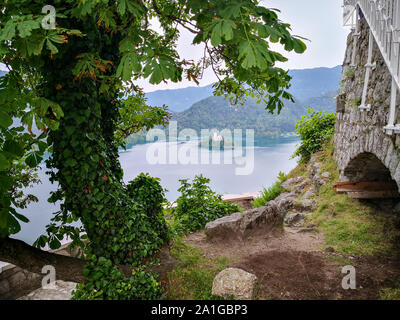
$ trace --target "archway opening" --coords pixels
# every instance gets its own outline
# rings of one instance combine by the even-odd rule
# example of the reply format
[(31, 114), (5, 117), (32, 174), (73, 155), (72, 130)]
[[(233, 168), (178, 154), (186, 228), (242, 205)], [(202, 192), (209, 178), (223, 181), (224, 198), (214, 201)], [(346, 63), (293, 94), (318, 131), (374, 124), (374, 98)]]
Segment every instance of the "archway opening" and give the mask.
[(344, 175), (351, 181), (360, 181), (383, 182), (395, 182), (392, 178), (389, 170), (374, 154), (370, 153), (362, 153), (355, 158), (350, 161), (348, 165), (344, 171)]
[(381, 160), (371, 153), (366, 152), (359, 155), (350, 161), (348, 165), (342, 173), (349, 182), (343, 183), (345, 184), (338, 188), (347, 193), (350, 197), (359, 199), (368, 200), (374, 203), (380, 207), (385, 207), (385, 209), (394, 208), (400, 203), (400, 195), (397, 183), (393, 180), (389, 169), (383, 164)]

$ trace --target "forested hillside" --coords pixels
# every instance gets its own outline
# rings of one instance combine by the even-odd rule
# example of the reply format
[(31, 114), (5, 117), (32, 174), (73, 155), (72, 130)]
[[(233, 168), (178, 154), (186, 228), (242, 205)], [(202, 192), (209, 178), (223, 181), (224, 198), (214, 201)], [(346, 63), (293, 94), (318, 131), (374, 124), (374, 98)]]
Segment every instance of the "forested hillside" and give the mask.
[(295, 103), (287, 102), (279, 115), (275, 114), (273, 115), (266, 111), (264, 104), (257, 104), (255, 100), (249, 100), (243, 105), (231, 106), (228, 101), (221, 97), (210, 97), (194, 104), (190, 109), (180, 113), (173, 114), (172, 120), (177, 121), (179, 130), (186, 128), (190, 128), (195, 130), (200, 134), (200, 129), (217, 129), (221, 130), (226, 128), (231, 129), (255, 129), (255, 137), (272, 137), (290, 134), (295, 132), (295, 125), (302, 115), (306, 113), (308, 108), (313, 107), (317, 110), (324, 110), (328, 112), (334, 112), (335, 107), (333, 93), (329, 95), (320, 97), (311, 98), (303, 102), (297, 99)]

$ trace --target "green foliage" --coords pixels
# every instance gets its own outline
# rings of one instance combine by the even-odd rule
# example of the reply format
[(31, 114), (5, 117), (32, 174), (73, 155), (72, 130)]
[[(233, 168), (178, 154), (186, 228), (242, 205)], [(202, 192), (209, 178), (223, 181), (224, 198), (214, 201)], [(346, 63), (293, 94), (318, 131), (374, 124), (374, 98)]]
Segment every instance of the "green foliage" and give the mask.
[(307, 115), (302, 116), (301, 120), (296, 124), (297, 134), (299, 134), (301, 139), (301, 143), (292, 157), (300, 156), (300, 161), (306, 162), (310, 159), (311, 155), (321, 150), (325, 144), (333, 137), (336, 118), (336, 113), (328, 114), (324, 111), (316, 112), (312, 109), (309, 109)]
[(116, 138), (120, 145), (124, 148), (128, 142), (129, 143), (128, 137), (138, 133), (144, 130), (146, 131), (158, 125), (165, 126), (170, 116), (166, 106), (158, 107), (146, 106), (146, 100), (143, 94), (139, 93), (138, 94), (129, 96), (122, 101), (122, 106), (119, 110), (120, 119), (117, 125)]
[(385, 288), (380, 290), (379, 295), (381, 300), (400, 300), (400, 285), (398, 282), (397, 285), (395, 288)]
[(217, 219), (240, 211), (239, 207), (235, 204), (222, 201), (222, 196), (216, 194), (207, 184), (211, 181), (201, 175), (195, 177), (191, 183), (186, 179), (180, 180), (181, 186), (178, 190), (182, 195), (177, 200), (177, 206), (173, 211), (173, 226), (178, 233), (187, 233), (199, 230), (205, 227), (208, 222), (213, 221)]
[[(151, 128), (168, 120), (165, 108), (154, 109), (147, 107), (141, 97), (141, 89), (134, 84), (141, 78), (148, 78), (153, 85), (168, 81), (179, 82), (183, 76), (195, 82), (205, 66), (212, 66), (220, 80), (215, 87), (215, 94), (228, 96), (237, 101), (250, 94), (265, 101), (270, 112), (283, 108), (282, 99), (293, 99), (288, 92), (290, 77), (285, 70), (276, 67), (275, 63), (287, 60), (280, 54), (271, 50), (268, 42), (280, 42), (286, 51), (304, 52), (305, 46), (300, 38), (291, 34), (289, 25), (279, 20), (276, 11), (261, 6), (254, 0), (215, 1), (187, 0), (144, 0), (139, 4), (133, 1), (57, 0), (52, 3), (57, 9), (57, 24), (55, 29), (49, 30), (41, 27), (43, 1), (14, 0), (3, 2), (0, 12), (0, 61), (11, 71), (0, 81), (0, 239), (16, 233), (20, 228), (18, 220), (27, 220), (12, 210), (15, 199), (13, 189), (24, 169), (16, 165), (22, 162), (33, 170), (38, 166), (46, 150), (50, 150), (51, 156), (46, 162), (51, 182), (58, 182), (59, 189), (51, 194), (50, 202), (61, 202), (60, 211), (55, 213), (47, 229), (47, 235), (39, 238), (35, 244), (41, 247), (48, 243), (54, 249), (60, 246), (60, 240), (68, 235), (76, 245), (83, 245), (79, 233), (86, 231), (90, 252), (113, 266), (121, 263), (138, 265), (141, 259), (156, 251), (164, 241), (164, 237), (153, 230), (148, 208), (155, 208), (154, 203), (144, 207), (133, 198), (123, 180), (123, 174), (118, 158), (118, 147), (127, 134)], [(181, 60), (177, 51), (178, 25), (194, 32), (194, 43), (205, 45), (205, 55), (198, 62)], [(108, 285), (129, 284), (109, 268), (110, 274), (103, 272), (102, 284), (90, 290), (105, 290), (107, 298), (110, 293)], [(210, 198), (205, 202), (216, 215), (224, 215), (233, 208), (208, 192)], [(148, 21), (157, 18), (162, 26), (161, 32), (154, 31)], [(29, 134), (13, 125), (14, 118), (27, 126)], [(42, 132), (37, 137), (32, 131), (33, 124)], [(83, 227), (77, 228), (70, 224), (81, 220)], [(108, 269), (110, 265), (99, 261), (99, 268)], [(124, 102), (121, 98), (132, 94), (133, 98)], [(97, 274), (89, 271), (88, 275), (93, 281)]]
[(282, 192), (283, 190), (281, 184), (285, 181), (287, 180), (287, 176), (282, 172), (281, 171), (278, 175), (278, 181), (275, 182), (272, 186), (268, 188), (264, 188), (260, 197), (256, 198), (253, 202), (253, 206), (256, 207), (261, 207), (266, 205), (269, 201), (273, 200), (279, 196)]
[[(33, 196), (22, 192), (23, 189), (39, 182), (36, 173), (37, 168), (42, 158), (48, 147), (46, 141), (47, 132), (45, 126), (48, 122), (46, 117), (41, 116), (45, 114), (50, 114), (55, 117), (52, 109), (47, 105), (40, 105), (31, 92), (26, 89), (22, 89), (24, 96), (20, 97), (20, 91), (16, 89), (20, 84), (16, 78), (22, 75), (17, 71), (13, 71), (0, 78), (0, 191), (0, 239), (19, 232), (21, 228), (20, 222), (26, 223), (30, 221), (24, 216), (17, 212), (18, 209), (26, 208), (29, 203), (38, 200)], [(33, 117), (32, 110), (26, 108), (26, 103), (31, 104), (31, 108), (41, 112), (37, 115)], [(39, 130), (44, 130), (40, 134), (32, 132), (32, 124), (36, 124)], [(16, 118), (20, 118), (27, 125), (28, 131), (16, 121), (14, 122)]]
[(159, 237), (164, 240), (168, 240), (168, 228), (163, 213), (163, 204), (167, 201), (165, 197), (164, 189), (161, 187), (159, 178), (153, 178), (148, 175), (143, 173), (127, 184), (127, 191), (132, 199), (141, 206), (141, 210), (143, 210), (148, 218), (150, 227), (157, 237)]
[(131, 277), (127, 278), (124, 275), (110, 260), (102, 257), (98, 258), (91, 256), (88, 261), (85, 267), (83, 275), (88, 278), (87, 282), (78, 285), (76, 289), (73, 293), (73, 300), (152, 300), (160, 298), (161, 292), (159, 284), (153, 274), (140, 267), (133, 269)]
[[(17, 0), (4, 3), (0, 15), (0, 60), (10, 71), (0, 86), (1, 117), (0, 122), (3, 131), (9, 130), (13, 118), (18, 118), (31, 129), (34, 123), (44, 133), (39, 139), (54, 150), (53, 158), (46, 165), (59, 171), (52, 174), (52, 181), (58, 181), (61, 189), (52, 196), (51, 201), (66, 200), (54, 221), (58, 226), (51, 224), (51, 236), (42, 238), (40, 243), (67, 235), (78, 241), (79, 230), (67, 225), (81, 219), (86, 229), (96, 228), (96, 216), (108, 210), (120, 210), (109, 197), (116, 199), (124, 192), (121, 186), (121, 173), (116, 157), (116, 147), (127, 135), (165, 122), (167, 115), (164, 108), (148, 108), (141, 97), (141, 90), (133, 82), (140, 78), (149, 78), (154, 85), (167, 80), (175, 82), (181, 81), (183, 75), (194, 82), (202, 72), (202, 66), (213, 66), (218, 77), (225, 78), (215, 85), (215, 93), (240, 99), (249, 94), (265, 101), (270, 112), (283, 107), (282, 99), (293, 99), (288, 92), (290, 77), (283, 69), (275, 67), (275, 63), (287, 60), (282, 55), (270, 49), (269, 42), (280, 42), (286, 51), (304, 52), (305, 46), (300, 38), (291, 34), (289, 25), (279, 20), (277, 11), (260, 6), (256, 0), (230, 1), (228, 8), (225, 0), (219, 0), (211, 4), (195, 0), (180, 1), (179, 5), (174, 1), (167, 0), (145, 1), (140, 5), (125, 0), (106, 5), (101, 1), (56, 0), (54, 4), (57, 8), (57, 24), (55, 29), (48, 30), (41, 27), (43, 2), (31, 2)], [(176, 30), (176, 23), (195, 32), (194, 43), (206, 45), (205, 56), (197, 62), (181, 60), (175, 48), (179, 34)], [(29, 167), (36, 167), (42, 159), (43, 149), (37, 139), (19, 144)], [(17, 230), (15, 221), (10, 218), (11, 199), (7, 195), (2, 202), (1, 228), (6, 231), (12, 223), (12, 229)], [(12, 165), (12, 152), (0, 154), (0, 170), (5, 171)], [(146, 23), (149, 17), (160, 19), (163, 32), (157, 33)], [(9, 176), (1, 179), (6, 196), (12, 184)], [(118, 101), (122, 88), (122, 94), (135, 93), (127, 102)], [(99, 193), (112, 194), (103, 199)], [(99, 163), (104, 164), (104, 170), (98, 170)], [(114, 185), (104, 189), (102, 184)], [(222, 62), (225, 67), (217, 68)]]
[(352, 78), (355, 74), (355, 70), (351, 68), (348, 70), (347, 70), (345, 74), (346, 78)]

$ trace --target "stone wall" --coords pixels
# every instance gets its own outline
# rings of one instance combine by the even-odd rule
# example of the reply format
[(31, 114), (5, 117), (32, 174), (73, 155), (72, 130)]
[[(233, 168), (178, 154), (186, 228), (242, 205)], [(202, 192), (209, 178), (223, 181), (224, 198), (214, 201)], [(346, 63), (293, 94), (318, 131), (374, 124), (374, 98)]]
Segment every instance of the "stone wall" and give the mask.
[[(376, 68), (372, 70), (368, 88), (367, 104), (371, 104), (371, 111), (362, 111), (357, 108), (361, 103), (364, 83), (368, 51), (369, 29), (368, 25), (363, 18), (360, 23), (361, 34), (357, 44), (355, 66), (351, 66), (351, 61), (353, 50), (353, 37), (350, 33), (347, 42), (347, 47), (343, 67), (340, 93), (337, 99), (337, 121), (335, 131), (335, 151), (334, 156), (339, 168), (342, 181), (378, 181), (395, 180), (400, 189), (400, 135), (388, 136), (382, 129), (387, 123), (389, 115), (391, 79), (390, 74), (376, 43), (374, 43), (373, 57), (372, 62), (376, 62)], [(400, 123), (399, 111), (397, 117)]]

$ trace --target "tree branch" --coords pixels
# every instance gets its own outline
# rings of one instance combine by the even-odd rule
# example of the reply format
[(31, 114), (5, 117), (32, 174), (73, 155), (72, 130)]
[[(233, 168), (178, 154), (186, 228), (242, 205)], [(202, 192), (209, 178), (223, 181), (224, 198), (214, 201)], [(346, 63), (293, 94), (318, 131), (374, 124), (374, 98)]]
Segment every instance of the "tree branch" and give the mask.
[[(86, 261), (82, 259), (65, 256), (41, 250), (31, 246), (22, 241), (9, 238), (0, 239), (0, 261), (8, 262), (33, 273), (44, 275), (40, 272), (45, 265), (50, 265), (54, 267), (56, 271), (56, 279), (81, 283), (86, 281), (86, 279), (83, 275), (83, 271)], [(128, 278), (131, 274), (132, 270), (132, 266), (119, 266), (119, 268)]]

